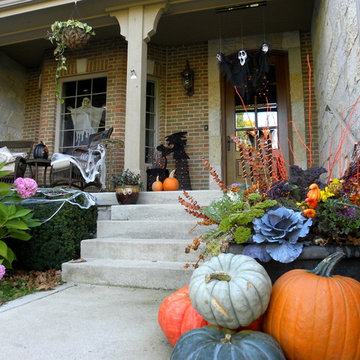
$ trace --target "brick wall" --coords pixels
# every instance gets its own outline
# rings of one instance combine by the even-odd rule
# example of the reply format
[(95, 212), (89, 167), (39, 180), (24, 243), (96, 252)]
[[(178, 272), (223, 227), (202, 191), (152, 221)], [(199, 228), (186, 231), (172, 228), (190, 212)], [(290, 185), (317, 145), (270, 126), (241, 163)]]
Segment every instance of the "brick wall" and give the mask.
[[(165, 68), (162, 74), (160, 106), (161, 110), (160, 116), (159, 139), (166, 146), (165, 137), (173, 133), (183, 131), (187, 131), (187, 144), (184, 150), (190, 158), (188, 161), (192, 189), (196, 190), (209, 188), (209, 176), (202, 163), (202, 158), (208, 159), (209, 155), (209, 138), (208, 131), (204, 131), (204, 126), (208, 124), (208, 103), (207, 44), (196, 44), (196, 45), (173, 47), (169, 47), (165, 49), (165, 57), (162, 62)], [(181, 74), (186, 65), (186, 60), (189, 60), (190, 67), (194, 72), (194, 94), (190, 97), (186, 95)], [(168, 158), (168, 169), (173, 169), (175, 166), (171, 154)]]
[[(317, 105), (315, 93), (314, 78), (314, 71), (312, 51), (312, 44), (311, 33), (307, 32), (302, 32), (300, 35), (301, 58), (303, 81), (304, 104), (305, 114), (305, 129), (306, 135), (305, 142), (310, 148), (310, 130), (311, 128), (312, 146), (311, 144), (312, 162), (312, 166), (316, 166), (319, 165), (319, 145), (318, 126)], [(310, 72), (307, 60), (309, 54), (309, 62), (311, 71), (310, 88), (309, 87), (309, 76)], [(309, 156), (307, 156), (308, 166), (310, 166), (309, 160)], [(309, 119), (311, 125), (309, 128)]]

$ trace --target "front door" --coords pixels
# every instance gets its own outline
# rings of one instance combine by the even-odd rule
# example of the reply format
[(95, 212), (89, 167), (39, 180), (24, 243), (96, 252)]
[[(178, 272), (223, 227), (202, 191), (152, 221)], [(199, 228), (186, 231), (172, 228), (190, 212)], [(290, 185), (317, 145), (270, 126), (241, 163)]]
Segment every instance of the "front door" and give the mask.
[(223, 140), (223, 149), (226, 159), (224, 162), (225, 168), (223, 173), (227, 175), (225, 180), (228, 185), (234, 183), (244, 183), (239, 152), (235, 143), (231, 140), (230, 136), (234, 134), (244, 142), (256, 147), (255, 134), (261, 138), (266, 134), (271, 140), (271, 145), (273, 149), (281, 153), (284, 159), (286, 164), (290, 164), (289, 145), (290, 140), (288, 129), (289, 113), (289, 95), (288, 62), (287, 53), (283, 52), (273, 53), (270, 57), (271, 65), (268, 80), (269, 80), (268, 91), (266, 98), (255, 95), (243, 100), (244, 104), (232, 86), (224, 80), (223, 93), (223, 104), (225, 108), (223, 123), (226, 136)]

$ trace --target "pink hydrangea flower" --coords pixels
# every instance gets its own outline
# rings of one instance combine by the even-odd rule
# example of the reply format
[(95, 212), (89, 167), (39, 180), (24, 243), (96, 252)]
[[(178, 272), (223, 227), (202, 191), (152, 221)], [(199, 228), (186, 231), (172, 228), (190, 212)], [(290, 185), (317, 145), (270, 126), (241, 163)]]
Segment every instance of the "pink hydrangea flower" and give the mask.
[(17, 187), (16, 192), (22, 197), (20, 198), (26, 199), (34, 195), (36, 192), (38, 188), (36, 181), (30, 178), (23, 178), (19, 177), (14, 181), (14, 185)]
[(2, 279), (5, 274), (6, 270), (5, 266), (0, 264), (0, 280)]

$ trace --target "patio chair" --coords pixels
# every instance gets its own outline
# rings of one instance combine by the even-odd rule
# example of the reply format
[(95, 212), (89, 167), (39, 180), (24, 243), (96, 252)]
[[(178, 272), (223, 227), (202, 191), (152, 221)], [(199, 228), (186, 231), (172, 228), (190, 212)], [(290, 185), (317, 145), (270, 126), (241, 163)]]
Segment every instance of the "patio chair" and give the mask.
[(7, 170), (12, 172), (4, 177), (0, 178), (0, 181), (10, 184), (14, 182), (16, 178), (20, 177), (24, 177), (26, 171), (27, 165), (27, 159), (29, 159), (31, 155), (34, 141), (26, 140), (15, 140), (11, 141), (0, 141), (0, 162), (6, 162), (5, 166), (0, 170)]
[(52, 159), (50, 175), (50, 187), (63, 186), (74, 187), (78, 188), (82, 191), (91, 186), (94, 186), (100, 190), (104, 186), (105, 168), (105, 162), (106, 146), (102, 145), (103, 141), (110, 138), (113, 129), (112, 127), (107, 130), (96, 133), (89, 136), (89, 142), (88, 146), (82, 146), (74, 149), (71, 156), (57, 153), (52, 156)]

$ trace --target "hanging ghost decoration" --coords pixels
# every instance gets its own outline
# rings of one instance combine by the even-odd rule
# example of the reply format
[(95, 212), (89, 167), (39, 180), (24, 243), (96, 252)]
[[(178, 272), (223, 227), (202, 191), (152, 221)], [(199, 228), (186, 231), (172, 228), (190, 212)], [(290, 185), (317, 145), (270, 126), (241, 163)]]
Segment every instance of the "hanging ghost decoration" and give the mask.
[(244, 49), (239, 50), (236, 59), (230, 59), (222, 53), (218, 53), (217, 57), (219, 64), (220, 70), (225, 73), (227, 79), (231, 84), (231, 85), (236, 87), (238, 91), (243, 98), (247, 98), (249, 90), (248, 84), (250, 73), (251, 63), (251, 59), (248, 54)]
[(240, 94), (244, 99), (248, 99), (254, 93), (261, 95), (266, 95), (268, 83), (267, 76), (270, 70), (269, 45), (264, 43), (259, 51), (254, 54), (249, 53), (243, 49), (239, 50), (235, 58), (230, 58), (221, 53), (216, 54), (219, 65), (220, 71), (224, 73), (227, 79), (233, 87), (235, 86)]

